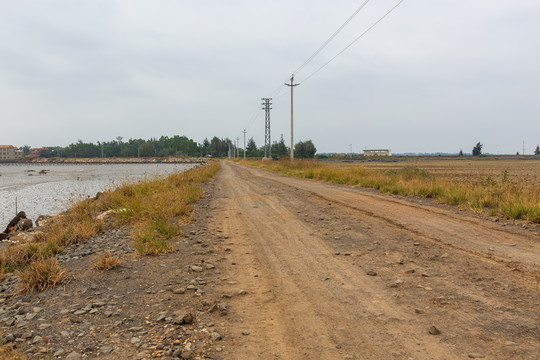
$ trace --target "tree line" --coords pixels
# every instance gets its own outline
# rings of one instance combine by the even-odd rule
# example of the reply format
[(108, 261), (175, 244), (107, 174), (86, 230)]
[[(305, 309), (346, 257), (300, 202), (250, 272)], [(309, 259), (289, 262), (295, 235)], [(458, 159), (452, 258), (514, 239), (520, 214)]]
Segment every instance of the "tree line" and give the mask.
[[(483, 146), (484, 145), (479, 142), (473, 147), (472, 151), (472, 155), (475, 156), (481, 156), (483, 155), (482, 150)], [(537, 145), (534, 151), (534, 155), (540, 155), (540, 145)], [(459, 156), (463, 156), (463, 151), (461, 150), (460, 149)], [(517, 152), (516, 155), (519, 155), (519, 152)]]
[[(201, 144), (184, 136), (176, 135), (172, 137), (164, 136), (147, 140), (141, 139), (130, 139), (124, 142), (120, 136), (116, 140), (93, 143), (80, 140), (65, 147), (55, 146), (40, 149), (37, 153), (40, 157), (49, 158), (53, 157), (76, 158), (111, 157), (156, 157), (179, 156), (202, 157), (206, 156), (219, 157), (228, 157), (230, 150), (232, 155), (235, 148), (233, 141), (228, 138), (219, 138), (215, 135), (211, 140), (205, 139)], [(295, 157), (302, 158), (314, 158), (316, 149), (311, 140), (298, 142), (295, 146)], [(272, 158), (277, 159), (289, 156), (290, 148), (286, 146), (282, 135), (279, 141), (274, 141), (271, 147)], [(252, 137), (246, 145), (246, 157), (253, 158), (260, 158), (265, 156), (264, 146), (258, 147)], [(30, 154), (33, 149), (26, 145), (22, 147), (25, 155)], [(238, 147), (237, 155), (243, 157), (243, 148)]]
[[(305, 141), (306, 142), (301, 141), (295, 144), (294, 153), (296, 158), (313, 158), (316, 153), (316, 148), (311, 140)], [(282, 134), (279, 141), (274, 141), (271, 146), (269, 155), (274, 159), (280, 159), (288, 157), (290, 154), (290, 148), (285, 143), (283, 136)], [(246, 148), (246, 157), (253, 158), (261, 158), (265, 156), (265, 146), (257, 147), (257, 146), (253, 138), (250, 138), (247, 143)], [(241, 156), (243, 156), (243, 149), (240, 149)]]

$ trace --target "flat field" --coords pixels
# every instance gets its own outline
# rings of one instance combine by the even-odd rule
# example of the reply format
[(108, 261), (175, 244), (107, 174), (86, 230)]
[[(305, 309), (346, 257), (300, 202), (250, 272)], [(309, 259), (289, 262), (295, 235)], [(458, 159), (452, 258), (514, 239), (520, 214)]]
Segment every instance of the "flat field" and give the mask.
[(432, 199), (441, 204), (457, 205), (460, 209), (534, 223), (540, 223), (540, 161), (536, 157), (529, 160), (520, 159), (473, 158), (456, 160), (405, 159), (358, 162), (348, 162), (304, 160), (296, 161), (292, 164), (288, 161), (269, 162), (265, 161), (249, 161), (247, 164), (275, 171), (290, 176), (314, 179), (331, 183), (379, 189), (383, 193), (406, 196), (418, 196)]
[[(502, 182), (506, 174), (507, 179), (514, 184), (518, 184), (522, 186), (540, 188), (540, 159), (529, 160), (513, 159), (496, 159), (492, 160), (474, 159), (469, 160), (416, 160), (392, 162), (362, 162), (361, 165), (371, 169), (386, 170), (398, 170), (407, 167), (416, 167), (429, 173), (438, 179), (442, 179), (460, 183), (481, 183), (490, 178), (495, 181)], [(340, 166), (352, 163), (340, 163)]]

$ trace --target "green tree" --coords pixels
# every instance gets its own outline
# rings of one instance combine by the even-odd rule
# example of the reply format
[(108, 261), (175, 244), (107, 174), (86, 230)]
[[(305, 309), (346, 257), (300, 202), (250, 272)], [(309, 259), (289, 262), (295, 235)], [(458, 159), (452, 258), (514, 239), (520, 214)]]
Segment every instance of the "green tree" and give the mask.
[(482, 155), (482, 149), (483, 145), (479, 142), (473, 147), (472, 154), (474, 156), (478, 156)]
[(49, 148), (43, 148), (43, 149), (38, 151), (38, 156), (44, 158), (49, 158), (54, 156), (54, 155), (53, 151)]
[(28, 155), (32, 150), (32, 148), (28, 145), (24, 145), (21, 149), (23, 152), (23, 156), (28, 156)]
[(460, 150), (459, 155), (461, 158), (463, 156), (463, 152), (461, 148)]
[(309, 140), (305, 142), (299, 141), (295, 146), (295, 157), (298, 158), (312, 158), (314, 157), (316, 152), (316, 148), (311, 140)]
[(154, 146), (151, 142), (143, 142), (139, 147), (139, 156), (142, 157), (151, 157), (155, 156), (156, 152)]
[(540, 155), (540, 145), (537, 145), (537, 146), (534, 152), (534, 155)]
[(200, 154), (203, 156), (205, 156), (209, 154), (210, 140), (209, 142), (207, 138), (205, 138), (199, 148), (200, 148)]
[(256, 144), (252, 136), (248, 141), (247, 145), (246, 146), (246, 156), (251, 158), (260, 157), (260, 154)]
[(209, 147), (209, 154), (215, 157), (224, 157), (228, 155), (229, 148), (230, 144), (232, 147), (232, 142), (229, 138), (223, 139), (219, 139), (219, 138), (215, 136), (211, 139)]
[(274, 142), (272, 145), (271, 153), (272, 151), (272, 157), (275, 159), (280, 159), (286, 157), (289, 153), (289, 149), (286, 145), (283, 136), (283, 134), (281, 134), (280, 141), (278, 142)]

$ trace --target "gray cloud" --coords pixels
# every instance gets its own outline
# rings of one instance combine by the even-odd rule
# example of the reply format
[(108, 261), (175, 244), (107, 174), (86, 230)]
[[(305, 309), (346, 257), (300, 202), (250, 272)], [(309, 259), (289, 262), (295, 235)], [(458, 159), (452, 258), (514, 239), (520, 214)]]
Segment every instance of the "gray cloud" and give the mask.
[[(0, 1), (0, 88), (2, 124), (18, 124), (8, 132), (1, 132), (0, 144), (65, 145), (78, 139), (87, 141), (110, 140), (117, 136), (144, 138), (181, 133), (200, 141), (212, 136), (236, 138), (245, 127), (261, 146), (264, 138), (263, 114), (253, 121), (261, 97), (268, 96), (339, 27), (361, 2), (351, 0), (335, 3), (324, 1), (188, 1)], [(470, 151), (477, 141), (484, 143), (486, 152), (520, 153), (523, 139), (529, 154), (540, 140), (539, 69), (540, 48), (537, 44), (539, 3), (532, 1), (422, 1), (406, 1), (376, 28), (312, 78), (295, 89), (295, 133), (297, 140), (312, 138), (320, 151), (347, 151), (351, 143), (356, 152), (365, 147), (390, 147), (396, 152)], [(295, 77), (300, 82), (332, 57), (392, 6), (397, 1), (372, 1), (324, 51)], [(289, 89), (283, 88), (272, 109), (272, 138), (289, 137)]]

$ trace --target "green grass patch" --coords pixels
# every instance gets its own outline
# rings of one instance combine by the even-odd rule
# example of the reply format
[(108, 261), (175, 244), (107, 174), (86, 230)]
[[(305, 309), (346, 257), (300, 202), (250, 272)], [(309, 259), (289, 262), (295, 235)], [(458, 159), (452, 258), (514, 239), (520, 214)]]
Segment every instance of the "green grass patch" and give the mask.
[(140, 229), (135, 231), (134, 235), (135, 239), (135, 247), (138, 254), (142, 256), (149, 255), (156, 255), (160, 254), (175, 251), (172, 245), (168, 243), (166, 239), (153, 229)]

